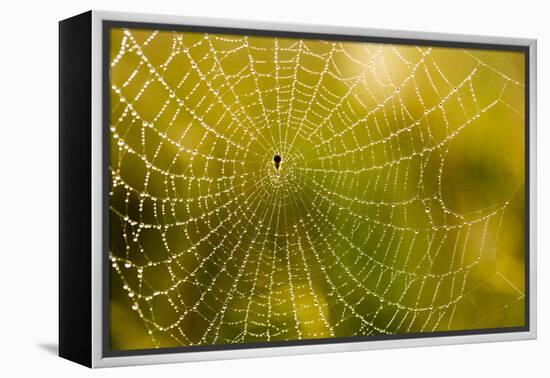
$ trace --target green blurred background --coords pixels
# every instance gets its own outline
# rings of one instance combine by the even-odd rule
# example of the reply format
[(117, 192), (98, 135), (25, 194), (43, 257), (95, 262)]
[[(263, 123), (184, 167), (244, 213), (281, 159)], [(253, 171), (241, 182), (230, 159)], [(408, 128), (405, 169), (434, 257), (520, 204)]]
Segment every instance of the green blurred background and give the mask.
[[(313, 40), (114, 28), (110, 37), (110, 178), (110, 348), (117, 350), (492, 328), (524, 326), (525, 292), (525, 181), (524, 54), (519, 52)], [(272, 159), (276, 154), (283, 159), (277, 170)]]

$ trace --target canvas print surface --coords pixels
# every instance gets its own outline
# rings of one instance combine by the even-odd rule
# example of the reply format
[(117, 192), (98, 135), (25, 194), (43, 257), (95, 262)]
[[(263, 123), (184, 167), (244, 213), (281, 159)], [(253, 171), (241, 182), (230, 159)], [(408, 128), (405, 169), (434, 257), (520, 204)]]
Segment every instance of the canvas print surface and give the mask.
[(111, 350), (258, 344), (305, 340), (360, 340), (391, 335), (434, 335), (447, 332), (522, 327), (526, 322), (525, 115), (525, 53), (518, 51), (261, 36), (114, 27), (109, 32), (108, 64), (109, 218), (109, 262), (108, 331)]

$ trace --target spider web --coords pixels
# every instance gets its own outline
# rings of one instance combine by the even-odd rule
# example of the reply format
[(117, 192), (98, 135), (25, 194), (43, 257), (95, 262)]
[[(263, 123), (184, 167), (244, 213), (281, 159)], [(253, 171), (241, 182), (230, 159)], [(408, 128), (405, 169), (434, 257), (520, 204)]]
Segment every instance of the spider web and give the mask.
[[(129, 348), (202, 345), (426, 332), (484, 327), (489, 319), (524, 301), (524, 289), (498, 268), (497, 242), (515, 197), (523, 190), (523, 176), (499, 199), (465, 211), (450, 203), (447, 165), (455, 141), (469, 129), (483, 127), (496, 111), (523, 122), (523, 108), (508, 100), (510, 92), (523, 91), (523, 82), (481, 59), (472, 50), (199, 33), (114, 29), (111, 38), (110, 76), (111, 94), (110, 229), (111, 303), (121, 303), (121, 312), (140, 321), (147, 337), (129, 342)], [(503, 297), (491, 306), (484, 306), (480, 291)], [(274, 155), (282, 157), (279, 167), (274, 166)], [(112, 333), (124, 325), (111, 322)]]

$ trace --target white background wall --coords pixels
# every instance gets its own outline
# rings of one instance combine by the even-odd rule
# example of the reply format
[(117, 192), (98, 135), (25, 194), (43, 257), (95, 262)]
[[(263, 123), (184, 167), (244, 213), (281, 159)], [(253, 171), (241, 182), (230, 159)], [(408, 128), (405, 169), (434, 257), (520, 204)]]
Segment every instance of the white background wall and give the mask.
[[(0, 30), (0, 246), (0, 376), (7, 377), (46, 375), (62, 377), (95, 376), (107, 377), (126, 375), (136, 377), (166, 376), (207, 377), (320, 377), (357, 376), (488, 377), (549, 376), (550, 334), (547, 297), (550, 283), (545, 254), (548, 235), (541, 214), (549, 209), (543, 192), (548, 186), (550, 155), (546, 143), (550, 142), (547, 126), (549, 75), (547, 42), (550, 37), (550, 29), (545, 1), (421, 0), (354, 0), (305, 1), (293, 0), (192, 0), (44, 1), (9, 0), (2, 3)], [(55, 356), (57, 338), (58, 154), (57, 108), (58, 32), (57, 21), (92, 8), (99, 9), (306, 23), (314, 23), (379, 28), (539, 38), (539, 86), (538, 97), (539, 157), (539, 241), (538, 246), (539, 268), (539, 340), (532, 341), (289, 357), (111, 369), (92, 372)]]

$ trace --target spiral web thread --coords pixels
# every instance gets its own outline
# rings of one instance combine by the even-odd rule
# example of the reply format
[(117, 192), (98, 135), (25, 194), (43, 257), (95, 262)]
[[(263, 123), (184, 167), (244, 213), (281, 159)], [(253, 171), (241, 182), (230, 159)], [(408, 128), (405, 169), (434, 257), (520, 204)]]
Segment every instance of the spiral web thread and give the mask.
[[(488, 313), (469, 295), (478, 288), (470, 283), (470, 272), (480, 264), (495, 258), (500, 227), (514, 193), (505, 201), (464, 214), (447, 207), (443, 193), (444, 161), (452, 141), (498, 107), (523, 118), (523, 110), (506, 101), (506, 90), (524, 85), (463, 49), (449, 52), (468, 58), (467, 71), (459, 78), (448, 78), (432, 54), (438, 48), (229, 35), (120, 29), (118, 43), (111, 47), (110, 179), (111, 283), (128, 296), (125, 311), (138, 316), (153, 347), (219, 344), (453, 330), (466, 325), (454, 322), (463, 302), (480, 309), (469, 328), (525, 299), (523, 290), (498, 271), (491, 273), (506, 281), (512, 295)], [(494, 84), (490, 94), (478, 99), (476, 77), (489, 77)], [(274, 167), (273, 155), (282, 156), (280, 167)]]

